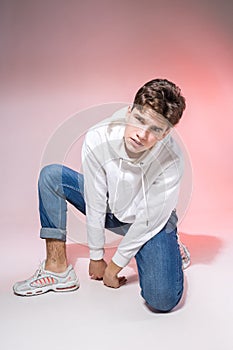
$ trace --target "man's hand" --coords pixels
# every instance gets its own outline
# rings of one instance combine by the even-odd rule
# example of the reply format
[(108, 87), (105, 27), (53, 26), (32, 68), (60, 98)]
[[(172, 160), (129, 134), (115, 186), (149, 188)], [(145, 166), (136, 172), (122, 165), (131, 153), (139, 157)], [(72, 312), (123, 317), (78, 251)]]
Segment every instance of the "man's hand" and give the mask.
[(105, 270), (107, 266), (107, 264), (104, 259), (100, 259), (102, 260), (90, 260), (89, 267), (89, 275), (90, 275), (92, 279), (98, 280), (102, 280), (104, 275)]
[(116, 275), (123, 269), (117, 265), (112, 261), (108, 264), (103, 277), (103, 281), (106, 286), (114, 288), (118, 288), (126, 283), (127, 279), (126, 280), (125, 276), (119, 277)]

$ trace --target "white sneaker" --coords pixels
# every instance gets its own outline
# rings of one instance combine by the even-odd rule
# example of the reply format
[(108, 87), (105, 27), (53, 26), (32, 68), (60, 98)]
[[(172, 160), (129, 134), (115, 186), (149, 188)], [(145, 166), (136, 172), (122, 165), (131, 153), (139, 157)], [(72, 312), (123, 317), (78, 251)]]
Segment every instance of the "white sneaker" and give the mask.
[(191, 263), (190, 253), (187, 247), (179, 240), (179, 245), (182, 261), (183, 270), (184, 269), (186, 269)]
[(41, 263), (38, 269), (32, 277), (27, 280), (18, 282), (13, 286), (13, 290), (16, 295), (25, 296), (30, 296), (37, 295), (45, 293), (49, 291), (62, 292), (72, 291), (79, 288), (79, 281), (73, 268), (72, 265), (69, 265), (66, 271), (61, 273), (56, 273), (48, 271), (44, 269), (45, 261)]

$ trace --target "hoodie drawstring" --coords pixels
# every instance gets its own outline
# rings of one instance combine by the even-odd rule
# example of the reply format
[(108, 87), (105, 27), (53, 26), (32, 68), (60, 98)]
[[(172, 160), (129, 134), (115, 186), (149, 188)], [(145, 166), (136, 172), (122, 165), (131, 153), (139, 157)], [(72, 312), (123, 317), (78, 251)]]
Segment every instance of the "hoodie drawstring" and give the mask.
[(141, 176), (142, 188), (145, 205), (146, 213), (146, 226), (148, 226), (149, 222), (148, 206), (147, 200), (146, 197), (145, 189), (144, 176), (143, 169), (141, 165), (142, 165), (140, 162)]
[(115, 192), (113, 205), (112, 210), (113, 215), (115, 210), (115, 205), (116, 201), (118, 188), (120, 179), (120, 174), (122, 166), (122, 162), (123, 160), (124, 159), (120, 158), (119, 165), (119, 175), (117, 181), (116, 188)]

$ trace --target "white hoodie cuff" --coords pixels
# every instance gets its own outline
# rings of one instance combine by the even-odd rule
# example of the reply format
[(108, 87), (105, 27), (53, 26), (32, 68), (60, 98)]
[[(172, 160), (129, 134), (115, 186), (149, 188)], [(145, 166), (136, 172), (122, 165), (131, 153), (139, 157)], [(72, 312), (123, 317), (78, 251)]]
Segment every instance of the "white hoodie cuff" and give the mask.
[(118, 266), (123, 268), (124, 267), (129, 263), (130, 259), (127, 258), (123, 256), (117, 251), (116, 252), (113, 257), (112, 260), (117, 266), (118, 264)]
[(93, 260), (99, 260), (103, 259), (104, 255), (104, 249), (100, 248), (101, 249), (90, 249), (90, 259)]

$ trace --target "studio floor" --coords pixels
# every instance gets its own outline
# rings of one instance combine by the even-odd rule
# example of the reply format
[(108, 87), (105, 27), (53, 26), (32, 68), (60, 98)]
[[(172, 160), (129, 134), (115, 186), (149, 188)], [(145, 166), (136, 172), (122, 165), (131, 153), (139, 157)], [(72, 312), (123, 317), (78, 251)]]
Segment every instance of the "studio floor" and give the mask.
[[(68, 242), (67, 247), (69, 262), (73, 264), (80, 279), (81, 286), (76, 292), (62, 293), (50, 292), (46, 294), (34, 297), (18, 297), (13, 294), (12, 287), (15, 281), (24, 279), (30, 276), (44, 256), (44, 244), (38, 237), (25, 229), (21, 232), (8, 228), (8, 233), (1, 242), (2, 249), (0, 260), (1, 283), (0, 290), (1, 348), (5, 350), (16, 349), (53, 349), (60, 350), (68, 349), (72, 350), (79, 349), (147, 349), (232, 350), (233, 346), (232, 326), (233, 316), (233, 282), (232, 277), (233, 255), (233, 239), (229, 232), (221, 232), (221, 239), (218, 235), (180, 233), (183, 242), (189, 247), (192, 257), (192, 264), (185, 272), (185, 291), (181, 303), (171, 312), (167, 314), (152, 313), (146, 306), (141, 298), (138, 283), (136, 265), (133, 260), (122, 272), (127, 276), (128, 281), (126, 285), (115, 290), (106, 287), (99, 281), (90, 280), (88, 273), (88, 250), (86, 245)], [(114, 247), (106, 249), (106, 259), (109, 260), (113, 253)]]

